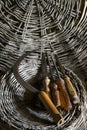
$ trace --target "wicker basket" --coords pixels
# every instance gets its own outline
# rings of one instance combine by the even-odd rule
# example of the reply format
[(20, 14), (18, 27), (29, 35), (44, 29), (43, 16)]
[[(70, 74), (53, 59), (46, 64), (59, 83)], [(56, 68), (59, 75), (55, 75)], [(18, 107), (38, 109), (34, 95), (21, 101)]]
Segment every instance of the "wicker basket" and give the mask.
[[(85, 129), (86, 123), (86, 119), (85, 115), (86, 111), (86, 92), (80, 80), (79, 79), (71, 70), (65, 69), (66, 73), (71, 79), (76, 89), (80, 99), (80, 104), (75, 106), (74, 106), (72, 110), (67, 112), (63, 111), (62, 112), (63, 115), (65, 120), (63, 124), (59, 127), (55, 125), (54, 124), (53, 119), (51, 118), (49, 113), (45, 110), (44, 106), (40, 105), (40, 102), (36, 95), (30, 92), (27, 92), (25, 88), (22, 86), (20, 84), (15, 78), (14, 75), (11, 70), (4, 75), (1, 80), (1, 85), (0, 92), (1, 90), (0, 98), (1, 100), (0, 105), (1, 109), (0, 110), (0, 114), (2, 121), (8, 124), (8, 129), (18, 129), (16, 130), (26, 129), (45, 130), (63, 129), (64, 130), (74, 130)], [(39, 53), (37, 52), (32, 52), (29, 56), (25, 57), (19, 66), (19, 73), (25, 82), (27, 82), (35, 87), (37, 87), (37, 89), (41, 89), (41, 85), (40, 87), (37, 83), (37, 75), (41, 62), (40, 58), (39, 57)]]
[[(87, 76), (87, 39), (86, 35), (87, 27), (86, 25), (87, 21), (86, 15), (87, 1), (85, 0), (77, 0), (79, 1), (73, 0), (32, 0), (1, 0), (0, 3), (0, 126), (1, 130), (5, 129), (8, 130), (29, 129), (33, 129), (37, 130), (41, 129), (45, 130), (45, 129), (49, 130), (53, 129), (53, 130), (57, 129), (62, 130), (60, 129), (67, 130), (86, 130), (86, 96), (84, 88), (79, 78), (80, 76), (83, 81)], [(23, 60), (23, 61), (20, 65), (19, 69), (21, 75), (25, 80), (30, 82), (31, 77), (37, 80), (36, 75), (39, 66), (40, 66), (41, 61), (39, 58), (38, 65), (35, 59), (33, 58), (37, 59), (41, 52), (41, 46), (44, 45), (44, 50), (49, 48), (49, 43), (50, 41), (61, 61), (64, 66), (70, 70), (66, 69), (66, 73), (70, 76), (78, 92), (81, 101), (80, 105), (74, 108), (74, 110), (65, 117), (66, 119), (65, 123), (59, 128), (53, 124), (53, 120), (51, 118), (49, 114), (46, 110), (40, 108), (36, 109), (33, 104), (29, 105), (31, 100), (33, 96), (24, 89), (24, 87), (19, 84), (16, 80), (12, 72), (12, 67), (15, 63), (19, 57), (27, 51), (33, 51), (34, 49), (38, 49), (37, 55), (33, 55), (32, 60), (34, 61), (27, 63), (30, 59), (29, 56)], [(29, 98), (29, 94), (31, 95)]]
[[(86, 24), (87, 22), (86, 13), (87, 1), (85, 0), (77, 0), (79, 1), (73, 0), (58, 0), (43, 0), (45, 1), (37, 0), (21, 0), (23, 1), (17, 0), (10, 0), (4, 1), (6, 0), (1, 0), (0, 5), (0, 57), (0, 69), (4, 74), (8, 69), (12, 68), (11, 67), (17, 59), (28, 47), (33, 46), (31, 47), (37, 46), (37, 41), (41, 42), (44, 41), (45, 43), (50, 40), (57, 52), (62, 63), (67, 67), (71, 69), (77, 73), (84, 79), (87, 75), (87, 50), (86, 52), (87, 44), (87, 39), (86, 34), (87, 28)], [(35, 42), (34, 46), (31, 44)], [(40, 19), (42, 18), (42, 22), (40, 22), (41, 20)], [(41, 32), (42, 29), (42, 34)]]

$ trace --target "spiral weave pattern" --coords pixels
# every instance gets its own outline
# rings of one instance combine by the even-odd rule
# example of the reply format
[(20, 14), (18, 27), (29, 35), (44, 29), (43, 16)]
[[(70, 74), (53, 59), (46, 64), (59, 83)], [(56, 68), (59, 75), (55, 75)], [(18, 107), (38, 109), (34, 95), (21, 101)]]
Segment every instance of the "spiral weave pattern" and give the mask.
[[(19, 84), (15, 78), (13, 73), (11, 71), (5, 74), (1, 81), (0, 88), (0, 115), (2, 122), (0, 122), (4, 125), (5, 122), (7, 124), (9, 129), (15, 129), (19, 130), (23, 129), (28, 130), (26, 129), (31, 129), (40, 130), (38, 129), (47, 130), (51, 129), (53, 130), (58, 128), (59, 129), (70, 130), (70, 129), (74, 130), (78, 130), (81, 128), (85, 128), (86, 122), (86, 117), (84, 116), (86, 111), (86, 94), (83, 86), (81, 82), (75, 74), (71, 71), (67, 69), (66, 70), (67, 75), (71, 78), (78, 93), (79, 99), (80, 97), (80, 103), (78, 106), (74, 106), (72, 110), (67, 112), (67, 113), (63, 111), (64, 120), (65, 120), (63, 124), (59, 127), (53, 124), (53, 120), (50, 116), (49, 113), (40, 106), (38, 107), (35, 105), (34, 105), (36, 102), (36, 97), (35, 95), (34, 102), (32, 102), (34, 95), (31, 95), (31, 92), (27, 93), (25, 89)], [(19, 67), (19, 72), (22, 77), (26, 82), (30, 83), (32, 78), (34, 78), (35, 80), (38, 69), (38, 68), (40, 65), (40, 60), (38, 57), (39, 54), (37, 53), (35, 57), (33, 52), (33, 58), (32, 60), (32, 56), (26, 57), (21, 63)], [(35, 69), (32, 69), (33, 68)]]
[[(85, 115), (87, 107), (86, 102), (86, 93), (82, 84), (78, 76), (74, 72), (81, 75), (84, 79), (87, 75), (87, 10), (87, 0), (25, 0), (0, 0), (0, 129), (3, 130), (29, 130), (60, 130), (86, 130), (86, 115)], [(51, 43), (59, 57), (63, 65), (67, 66), (66, 67), (65, 70), (67, 74), (72, 80), (74, 84), (79, 95), (80, 100), (80, 104), (74, 107), (73, 110), (66, 113), (63, 112), (65, 122), (59, 127), (53, 124), (53, 121), (48, 112), (44, 109), (38, 108), (31, 103), (31, 98), (33, 98), (33, 94), (26, 92), (23, 86), (20, 85), (15, 78), (13, 73), (12, 68), (18, 58), (23, 54), (28, 51), (38, 50), (37, 55), (33, 53), (31, 57), (30, 56), (26, 57), (20, 65), (19, 70), (20, 74), (27, 83), (30, 79), (35, 78), (37, 71), (41, 64), (41, 60), (40, 57), (42, 47), (43, 45), (44, 51), (48, 49), (50, 50), (49, 46), (49, 42)], [(69, 70), (66, 68), (70, 68)]]
[[(44, 1), (38, 0), (10, 0), (4, 1), (6, 0), (1, 0), (0, 5), (0, 47), (0, 69), (4, 72), (6, 72), (13, 65), (15, 61), (26, 49), (26, 48), (31, 49), (30, 46), (40, 49), (38, 47), (38, 43), (40, 43), (44, 42), (46, 48), (48, 45), (48, 41), (50, 41), (55, 48), (60, 58), (62, 63), (67, 67), (74, 70), (76, 72), (84, 75), (85, 78), (87, 71), (87, 32), (86, 34), (87, 28), (87, 16), (86, 18), (87, 12), (86, 13), (87, 5), (87, 1), (83, 0), (42, 0)], [(42, 18), (42, 22), (40, 23), (40, 18)], [(42, 29), (41, 28), (41, 24), (42, 24)], [(42, 34), (41, 33), (41, 29), (42, 30)], [(33, 45), (31, 44), (34, 43)]]

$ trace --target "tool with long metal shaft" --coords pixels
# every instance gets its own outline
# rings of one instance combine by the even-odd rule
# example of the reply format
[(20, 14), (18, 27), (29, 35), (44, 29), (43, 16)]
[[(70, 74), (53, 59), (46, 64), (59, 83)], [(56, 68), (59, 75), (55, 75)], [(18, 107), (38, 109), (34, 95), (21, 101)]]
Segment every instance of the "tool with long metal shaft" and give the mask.
[(48, 63), (50, 71), (51, 77), (51, 81), (50, 86), (51, 84), (51, 90), (52, 100), (55, 106), (58, 108), (62, 105), (61, 104), (60, 100), (58, 87), (56, 83), (55, 82), (53, 75), (51, 64), (49, 57), (49, 56), (48, 52), (46, 52)]
[(48, 76), (47, 70), (47, 66), (46, 57), (44, 52), (42, 52), (42, 65), (41, 63), (42, 69), (42, 74), (43, 82), (44, 90), (48, 95), (51, 99), (50, 85), (49, 87), (50, 81), (50, 80)]
[[(49, 86), (50, 80), (47, 73), (47, 65), (45, 57), (44, 48), (43, 43), (44, 45), (44, 41), (42, 39), (45, 34), (45, 29), (43, 29), (43, 14), (41, 8), (40, 10), (40, 6), (36, 0), (35, 1), (37, 6), (39, 18), (40, 18), (39, 21), (40, 19), (40, 23), (41, 37), (41, 47), (42, 61), (42, 68), (43, 72), (42, 72), (44, 76), (45, 74), (44, 78), (45, 79), (44, 82), (45, 80), (44, 84), (45, 88), (46, 88), (46, 92), (49, 93), (50, 92), (47, 92), (48, 91), (50, 91)], [(48, 94), (48, 95), (49, 95), (50, 94)]]
[(30, 55), (30, 53), (29, 53), (22, 55), (16, 62), (14, 66), (13, 67), (13, 73), (16, 79), (24, 88), (30, 92), (34, 92), (32, 93), (37, 94), (40, 99), (46, 108), (49, 112), (52, 117), (53, 117), (54, 121), (57, 125), (60, 125), (62, 122), (63, 118), (61, 114), (57, 109), (49, 97), (46, 92), (42, 91), (39, 91), (39, 90), (35, 88), (31, 85), (25, 81), (23, 79), (20, 75), (18, 71), (19, 66), (22, 60), (28, 55)]
[[(50, 84), (50, 80), (47, 73), (47, 64), (44, 51), (44, 45), (43, 47), (44, 42), (42, 40), (41, 44), (41, 48), (42, 62), (42, 71), (43, 79), (43, 83), (45, 90), (45, 91), (48, 95), (51, 99), (50, 87), (49, 84)], [(42, 38), (44, 34), (43, 25), (42, 26), (43, 21), (42, 17), (42, 13), (38, 4), (37, 5), (37, 1), (36, 3), (38, 8), (38, 10), (40, 21), (41, 37)]]
[(56, 65), (53, 55), (51, 55), (52, 60), (57, 73), (57, 78), (58, 78), (56, 82), (57, 85), (59, 90), (60, 99), (61, 103), (61, 107), (66, 110), (71, 110), (72, 106), (69, 96), (66, 89), (62, 78), (61, 77)]
[[(56, 62), (60, 69), (64, 77), (64, 79), (68, 92), (73, 103), (74, 104), (78, 104), (79, 102), (79, 98), (75, 88), (72, 83), (69, 77), (66, 75), (63, 67), (57, 54), (53, 54), (55, 55)], [(49, 43), (52, 51), (54, 52), (54, 48), (52, 47), (51, 43)]]

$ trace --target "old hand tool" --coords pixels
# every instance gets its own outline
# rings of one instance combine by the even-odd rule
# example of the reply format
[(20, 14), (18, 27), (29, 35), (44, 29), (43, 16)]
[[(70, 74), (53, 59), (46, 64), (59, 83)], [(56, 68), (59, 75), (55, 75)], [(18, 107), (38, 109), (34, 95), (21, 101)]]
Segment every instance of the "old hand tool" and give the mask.
[(60, 99), (61, 103), (61, 107), (66, 110), (70, 110), (72, 107), (72, 105), (68, 94), (66, 89), (62, 78), (61, 77), (56, 65), (53, 55), (51, 55), (52, 60), (57, 73), (57, 78), (58, 78), (56, 82), (57, 85), (59, 90)]
[(52, 100), (55, 106), (58, 108), (62, 105), (61, 104), (60, 100), (58, 87), (56, 83), (55, 82), (53, 75), (53, 73), (50, 60), (49, 55), (47, 50), (46, 55), (47, 53), (47, 58), (50, 71), (51, 77), (51, 84), (50, 82), (51, 90)]
[[(63, 67), (57, 54), (53, 54), (55, 55), (56, 62), (58, 66), (59, 66), (62, 73), (64, 77), (64, 79), (68, 92), (73, 103), (74, 104), (78, 104), (79, 102), (79, 98), (77, 94), (76, 90), (72, 83), (70, 79), (71, 78), (66, 75)], [(53, 52), (54, 52), (54, 48), (52, 46), (50, 42), (50, 46)]]
[(45, 92), (47, 93), (50, 98), (51, 98), (50, 85), (49, 87), (50, 81), (50, 80), (48, 76), (47, 70), (47, 66), (46, 57), (44, 52), (42, 52), (42, 65), (41, 63), (42, 67), (42, 73), (43, 77), (42, 75), (43, 79), (43, 84)]
[(38, 95), (38, 96), (46, 108), (49, 112), (50, 114), (53, 118), (54, 122), (58, 125), (60, 125), (62, 122), (63, 118), (61, 114), (57, 109), (49, 97), (45, 91), (39, 91), (39, 90), (35, 88), (31, 85), (25, 81), (23, 79), (20, 75), (18, 71), (19, 66), (21, 61), (28, 55), (30, 55), (30, 51), (29, 54), (27, 51), (27, 53), (23, 55), (20, 57), (19, 58), (16, 62), (14, 66), (13, 67), (13, 73), (16, 79), (25, 89)]

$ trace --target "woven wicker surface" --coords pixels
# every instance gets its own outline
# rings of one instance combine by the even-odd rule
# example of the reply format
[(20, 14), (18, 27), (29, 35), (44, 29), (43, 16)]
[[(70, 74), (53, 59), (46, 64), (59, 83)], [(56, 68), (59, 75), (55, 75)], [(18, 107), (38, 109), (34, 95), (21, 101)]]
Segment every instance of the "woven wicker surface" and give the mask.
[[(11, 0), (3, 1), (1, 0), (0, 5), (0, 57), (0, 70), (4, 72), (9, 69), (13, 65), (16, 60), (26, 49), (30, 49), (34, 47), (38, 48), (38, 44), (43, 42), (44, 40), (44, 46), (48, 46), (48, 42), (50, 39), (50, 41), (55, 48), (60, 58), (62, 63), (67, 67), (68, 67), (78, 73), (84, 77), (86, 76), (87, 72), (87, 36), (86, 38), (87, 32), (86, 34), (87, 28), (87, 20), (86, 15), (87, 1), (83, 0), (77, 0), (79, 1), (73, 0), (60, 0), (62, 1), (46, 0), (43, 1), (39, 0), (21, 0), (23, 1), (17, 0)], [(41, 31), (41, 23), (42, 25), (42, 34)], [(42, 18), (42, 22), (40, 22), (40, 18)]]
[[(78, 107), (74, 108), (72, 112), (68, 113), (67, 118), (64, 125), (63, 125), (58, 129), (69, 130), (86, 130), (86, 120), (85, 116), (86, 106), (86, 102), (85, 91), (81, 81), (87, 78), (87, 10), (86, 12), (87, 6), (87, 1), (85, 0), (27, 0), (1, 0), (0, 3), (0, 80), (1, 78), (0, 87), (0, 124), (1, 130), (6, 129), (6, 130), (31, 129), (44, 129), (53, 130), (57, 129), (52, 120), (49, 114), (46, 110), (41, 110), (41, 108), (36, 108), (30, 103), (31, 99), (26, 91), (23, 86), (20, 85), (16, 80), (12, 72), (12, 67), (19, 57), (27, 51), (37, 49), (38, 51), (37, 55), (33, 55), (32, 63), (29, 62), (29, 56), (21, 63), (20, 68), (20, 73), (23, 78), (27, 81), (31, 79), (37, 72), (38, 68), (40, 65), (40, 58), (37, 65), (37, 60), (38, 54), (40, 57), (41, 50), (41, 46), (43, 46), (45, 50), (50, 49), (49, 42), (51, 43), (59, 57), (63, 65), (70, 69), (66, 69), (66, 73), (70, 76), (74, 83), (79, 95), (81, 103)], [(32, 70), (33, 66), (35, 68)], [(78, 78), (80, 76), (81, 80)], [(72, 70), (75, 72), (70, 71)], [(73, 74), (76, 73), (77, 75)], [(26, 61), (27, 58), (27, 63)]]
[[(13, 73), (11, 71), (4, 75), (4, 76), (1, 81), (1, 87), (0, 92), (1, 90), (0, 99), (1, 99), (0, 106), (1, 106), (0, 113), (3, 124), (5, 121), (9, 126), (12, 129), (29, 129), (33, 129), (37, 130), (41, 129), (46, 130), (52, 129), (53, 130), (58, 128), (59, 129), (68, 130), (72, 129), (73, 130), (78, 130), (82, 128), (84, 128), (85, 130), (86, 117), (84, 116), (86, 111), (86, 94), (83, 86), (81, 82), (75, 74), (71, 71), (66, 69), (66, 73), (71, 79), (78, 93), (80, 100), (80, 104), (76, 106), (73, 106), (73, 108), (71, 111), (65, 112), (63, 109), (62, 113), (64, 117), (65, 121), (60, 127), (56, 127), (58, 126), (54, 125), (53, 120), (50, 116), (48, 112), (43, 108), (45, 107), (37, 104), (40, 102), (35, 94), (26, 91), (23, 86), (20, 85), (15, 78)], [(38, 71), (38, 67), (40, 64), (40, 60), (38, 57), (38, 53), (35, 53), (35, 56), (33, 56), (33, 60), (31, 56), (25, 58), (21, 63), (19, 67), (19, 72), (22, 77), (25, 81), (26, 82), (33, 84), (34, 87), (38, 87), (37, 89), (40, 89), (36, 82), (35, 79), (37, 79), (36, 75)], [(33, 80), (35, 82), (30, 82)], [(27, 59), (27, 64), (26, 62)], [(32, 68), (33, 66), (33, 70)]]

